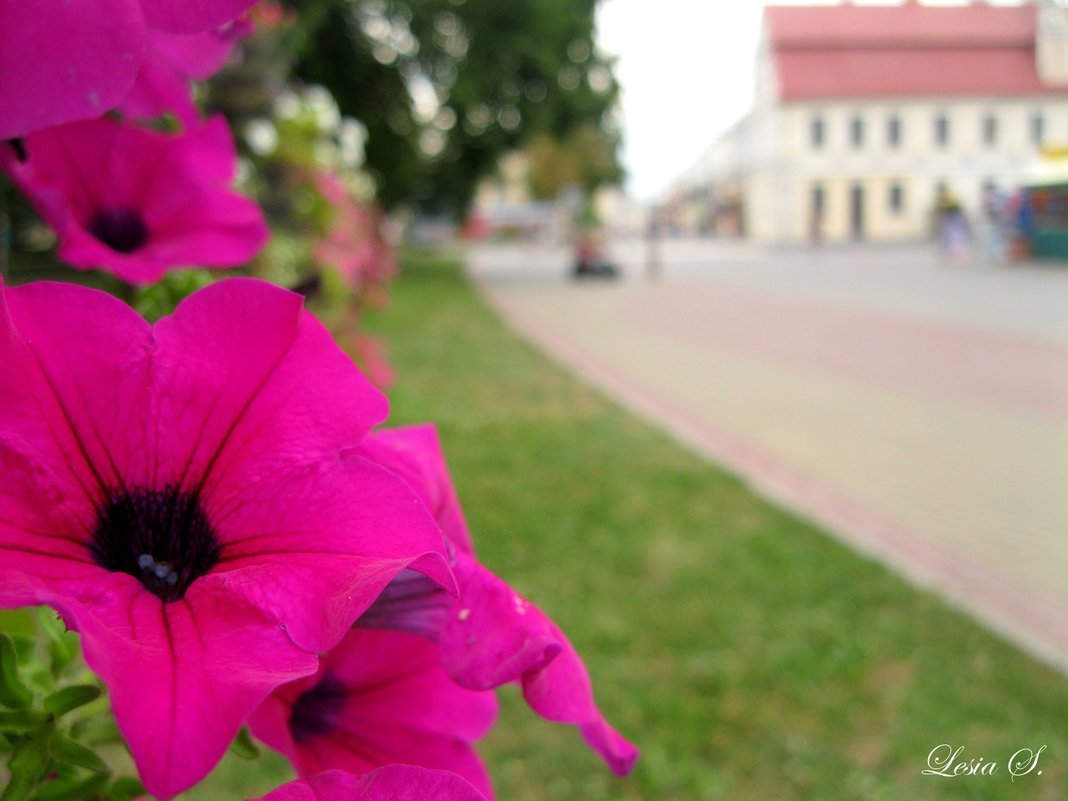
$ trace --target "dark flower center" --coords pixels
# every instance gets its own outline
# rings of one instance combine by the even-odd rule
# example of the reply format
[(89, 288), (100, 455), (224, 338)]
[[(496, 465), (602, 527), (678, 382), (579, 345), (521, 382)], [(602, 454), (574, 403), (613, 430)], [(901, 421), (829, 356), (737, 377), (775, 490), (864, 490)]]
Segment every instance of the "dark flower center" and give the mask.
[(290, 721), (291, 734), (297, 743), (302, 743), (314, 736), (326, 734), (333, 730), (345, 696), (345, 687), (327, 672), (319, 683), (299, 696), (293, 706)]
[(28, 159), (28, 155), (26, 150), (25, 141), (22, 137), (12, 139), (8, 140), (8, 143), (14, 151), (17, 161), (24, 164)]
[(148, 229), (139, 214), (133, 210), (120, 208), (98, 211), (89, 222), (88, 230), (91, 235), (101, 242), (119, 253), (128, 253), (138, 250), (148, 241), (149, 235)]
[(162, 490), (133, 490), (114, 493), (99, 512), (89, 549), (94, 562), (107, 570), (126, 573), (140, 580), (144, 586), (167, 603), (180, 600), (194, 581), (205, 574), (219, 561), (220, 553), (217, 537), (195, 493), (168, 488)]

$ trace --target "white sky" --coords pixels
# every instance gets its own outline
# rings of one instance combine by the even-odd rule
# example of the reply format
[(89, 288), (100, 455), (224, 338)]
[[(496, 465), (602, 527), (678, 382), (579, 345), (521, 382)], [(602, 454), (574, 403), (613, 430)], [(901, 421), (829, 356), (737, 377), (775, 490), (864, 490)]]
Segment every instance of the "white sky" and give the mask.
[[(651, 200), (694, 163), (715, 138), (748, 110), (752, 96), (755, 60), (763, 0), (602, 0), (598, 13), (598, 37), (601, 50), (619, 57), (616, 74), (623, 88), (624, 151), (623, 159), (629, 173), (628, 188), (640, 200)], [(939, 5), (960, 5), (968, 0), (938, 0)], [(836, 0), (792, 0), (798, 2), (833, 4)], [(1014, 0), (994, 0), (999, 5), (1014, 4)], [(855, 0), (867, 4), (894, 0)]]

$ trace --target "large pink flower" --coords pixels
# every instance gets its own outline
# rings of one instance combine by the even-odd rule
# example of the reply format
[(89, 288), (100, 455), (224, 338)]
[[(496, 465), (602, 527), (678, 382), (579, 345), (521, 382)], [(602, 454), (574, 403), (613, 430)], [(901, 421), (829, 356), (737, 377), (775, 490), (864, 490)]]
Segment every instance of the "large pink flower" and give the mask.
[(594, 702), (591, 683), (584, 664), (562, 631), (541, 611), (476, 561), (463, 514), (449, 475), (435, 428), (429, 425), (377, 431), (363, 441), (361, 452), (369, 459), (397, 473), (419, 494), (441, 527), (454, 551), (454, 571), (461, 591), (458, 599), (447, 595), (425, 579), (408, 571), (400, 575), (356, 624), (375, 629), (403, 629), (437, 641), (445, 671), (459, 685), (472, 690), (488, 690), (512, 681), (520, 681), (525, 699), (534, 711), (548, 719), (577, 725), (586, 740), (617, 775), (630, 772), (639, 751), (607, 723)]
[(462, 689), (445, 674), (435, 643), (404, 631), (354, 629), (322, 660), (318, 674), (281, 687), (270, 696), (248, 722), (254, 735), (287, 756), (302, 776), (333, 768), (362, 773), (391, 763), (406, 763), (429, 768), (450, 770), (464, 777), (487, 796), (492, 796), (488, 776), (471, 744), (481, 738), (493, 724), (497, 711), (495, 694)]
[(331, 770), (310, 778), (291, 782), (273, 791), (257, 801), (486, 801), (482, 795), (458, 776), (447, 771), (433, 770), (407, 765), (396, 764), (380, 768), (368, 774), (358, 776), (338, 770)]
[(147, 50), (150, 29), (183, 34), (199, 33), (215, 29), (236, 18), (256, 0), (64, 0), (0, 0), (0, 140), (20, 136), (54, 125), (96, 117), (116, 107), (131, 89)]
[(60, 126), (25, 137), (23, 161), (11, 149), (0, 146), (0, 167), (11, 176), (57, 233), (60, 258), (81, 269), (102, 268), (133, 284), (156, 282), (170, 268), (185, 266), (229, 267), (247, 262), (266, 241), (269, 233), (257, 204), (229, 189), (236, 167), (236, 153), (225, 121), (218, 116), (182, 136), (169, 135), (106, 118)]
[(249, 278), (214, 283), (185, 300), (174, 314), (151, 326), (113, 296), (72, 285), (40, 283), (0, 291), (0, 608), (48, 603), (80, 634), (85, 658), (108, 686), (115, 714), (149, 792), (170, 797), (201, 779), (224, 752), (240, 725), (275, 687), (317, 671), (317, 654), (331, 649), (398, 571), (412, 567), (452, 587), (439, 529), (403, 481), (356, 453), (360, 438), (387, 415), (387, 402), (356, 370), (294, 293)]

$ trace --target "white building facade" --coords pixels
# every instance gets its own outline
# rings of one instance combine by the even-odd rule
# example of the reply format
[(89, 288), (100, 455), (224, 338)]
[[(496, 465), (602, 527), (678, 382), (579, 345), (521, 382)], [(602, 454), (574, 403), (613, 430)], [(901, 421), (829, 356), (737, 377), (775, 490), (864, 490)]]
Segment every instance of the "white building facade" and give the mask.
[(982, 3), (961, 7), (930, 7), (911, 2), (898, 6), (767, 7), (758, 63), (755, 103), (750, 114), (718, 140), (676, 188), (676, 197), (701, 201), (699, 227), (725, 234), (740, 233), (759, 243), (779, 243), (919, 240), (930, 234), (937, 195), (944, 188), (959, 200), (968, 215), (977, 215), (986, 186), (1010, 191), (1018, 187), (1044, 148), (1068, 143), (1068, 12), (1054, 6), (995, 7)]

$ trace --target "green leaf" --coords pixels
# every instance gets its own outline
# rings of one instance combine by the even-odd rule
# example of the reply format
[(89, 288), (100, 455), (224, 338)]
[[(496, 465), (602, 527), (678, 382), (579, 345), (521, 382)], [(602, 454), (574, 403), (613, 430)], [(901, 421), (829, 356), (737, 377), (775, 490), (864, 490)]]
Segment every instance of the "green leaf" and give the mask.
[(25, 708), (8, 711), (0, 711), (0, 731), (9, 732), (26, 732), (43, 722), (42, 713), (32, 709)]
[(95, 796), (106, 786), (109, 776), (105, 773), (99, 773), (86, 777), (81, 777), (50, 781), (33, 795), (31, 801), (81, 801)]
[(108, 769), (104, 761), (94, 751), (62, 734), (57, 733), (51, 741), (49, 746), (51, 754), (56, 760), (98, 773), (106, 773)]
[(132, 801), (146, 794), (143, 786), (139, 780), (128, 777), (120, 777), (114, 781), (109, 789), (108, 795), (112, 801)]
[(51, 667), (53, 675), (58, 675), (75, 660), (79, 652), (79, 645), (77, 635), (67, 630), (65, 625), (55, 612), (46, 607), (40, 607), (38, 615), (41, 626), (45, 633), (51, 658)]
[(46, 773), (51, 761), (48, 744), (55, 731), (50, 723), (37, 728), (33, 735), (17, 745), (8, 762), (8, 766), (10, 775), (7, 786), (0, 797), (0, 801), (23, 801), (29, 798), (36, 785)]
[(36, 636), (36, 628), (32, 613), (32, 608), (20, 608), (22, 609), (0, 610), (0, 630), (9, 634), (19, 634), (30, 637)]
[(4, 634), (0, 634), (0, 704), (12, 708), (20, 708), (28, 706), (32, 703), (33, 695), (18, 675), (16, 651), (11, 638)]
[(89, 703), (100, 697), (101, 693), (100, 687), (96, 685), (73, 685), (58, 690), (45, 697), (42, 705), (44, 710), (59, 717), (79, 707)]
[(233, 741), (230, 746), (230, 751), (241, 758), (250, 760), (258, 758), (260, 754), (259, 749), (253, 740), (246, 726), (242, 727)]
[(71, 726), (71, 733), (78, 741), (91, 746), (96, 746), (108, 744), (120, 744), (125, 742), (118, 728), (113, 715), (99, 715), (87, 720), (78, 720)]
[(31, 664), (38, 662), (37, 646), (38, 640), (38, 633), (35, 631), (32, 635), (28, 635), (14, 632), (8, 632), (16, 651), (17, 659), (20, 666), (24, 668)]

